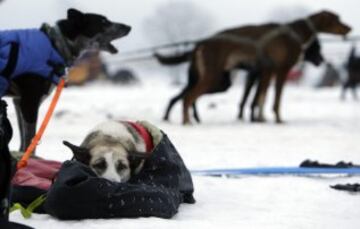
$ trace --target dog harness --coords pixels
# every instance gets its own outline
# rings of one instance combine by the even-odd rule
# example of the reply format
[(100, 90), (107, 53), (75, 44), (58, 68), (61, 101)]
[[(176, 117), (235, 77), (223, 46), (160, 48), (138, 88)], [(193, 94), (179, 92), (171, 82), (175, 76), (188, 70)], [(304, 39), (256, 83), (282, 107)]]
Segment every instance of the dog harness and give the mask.
[(10, 84), (10, 80), (12, 80), (23, 74), (29, 73), (36, 74), (50, 80), (56, 84), (59, 82), (59, 78), (64, 75), (65, 65), (66, 67), (65, 61), (59, 53), (54, 47), (48, 36), (42, 31), (38, 29), (26, 29), (22, 30), (16, 30), (0, 31), (0, 97), (4, 95)]
[(138, 123), (134, 122), (127, 121), (129, 122), (126, 122), (130, 125), (137, 131), (144, 141), (146, 146), (146, 152), (148, 153), (152, 151), (154, 147), (154, 146), (153, 142), (152, 137), (146, 128)]
[[(271, 40), (280, 35), (285, 34), (289, 35), (293, 39), (300, 44), (303, 51), (307, 49), (312, 43), (316, 38), (317, 31), (315, 26), (312, 21), (308, 18), (303, 20), (306, 26), (311, 32), (311, 37), (307, 40), (303, 40), (299, 34), (288, 24), (283, 24), (260, 37), (259, 39), (254, 39), (244, 36), (240, 36), (228, 33), (224, 33), (215, 35), (212, 39), (219, 39), (231, 41), (237, 43), (244, 44), (252, 46), (256, 49), (256, 56), (258, 61), (263, 65), (267, 65), (269, 66), (273, 64), (271, 60), (267, 56), (264, 52), (264, 48)], [(259, 63), (254, 63), (257, 64)]]

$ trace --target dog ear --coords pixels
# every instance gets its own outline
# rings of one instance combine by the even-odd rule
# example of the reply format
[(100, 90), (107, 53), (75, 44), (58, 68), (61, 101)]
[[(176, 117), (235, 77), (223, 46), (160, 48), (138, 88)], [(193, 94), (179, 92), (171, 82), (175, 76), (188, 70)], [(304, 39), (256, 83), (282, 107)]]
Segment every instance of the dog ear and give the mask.
[(80, 11), (73, 8), (69, 8), (67, 12), (67, 16), (68, 20), (76, 22), (81, 22), (83, 19), (84, 14)]
[(79, 161), (85, 164), (89, 164), (90, 160), (90, 153), (88, 149), (84, 147), (80, 147), (73, 144), (67, 141), (63, 141), (63, 144), (71, 149), (73, 153), (74, 157), (77, 161)]

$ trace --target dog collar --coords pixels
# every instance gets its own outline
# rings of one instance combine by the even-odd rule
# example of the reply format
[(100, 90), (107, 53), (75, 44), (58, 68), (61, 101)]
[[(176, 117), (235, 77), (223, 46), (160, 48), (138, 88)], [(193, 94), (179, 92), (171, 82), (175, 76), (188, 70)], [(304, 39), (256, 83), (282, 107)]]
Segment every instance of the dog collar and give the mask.
[(151, 152), (153, 150), (154, 146), (153, 142), (152, 137), (146, 128), (138, 123), (134, 122), (132, 122), (128, 121), (127, 123), (133, 127), (139, 134), (143, 139), (145, 143), (146, 147), (146, 152)]
[(41, 28), (41, 30), (45, 32), (49, 37), (55, 47), (55, 48), (65, 60), (67, 67), (72, 66), (76, 58), (76, 56), (72, 55), (70, 47), (70, 45), (66, 40), (66, 39), (63, 35), (58, 25), (56, 25), (53, 27), (49, 25), (46, 23), (44, 23)]

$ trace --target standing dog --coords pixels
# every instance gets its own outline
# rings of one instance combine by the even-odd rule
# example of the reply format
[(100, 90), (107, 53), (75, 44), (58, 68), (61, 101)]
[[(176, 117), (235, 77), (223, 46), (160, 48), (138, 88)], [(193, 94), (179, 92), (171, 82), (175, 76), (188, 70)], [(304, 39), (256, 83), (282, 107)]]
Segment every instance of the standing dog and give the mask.
[(115, 182), (125, 182), (129, 180), (131, 176), (138, 173), (143, 166), (145, 159), (150, 155), (155, 143), (157, 142), (150, 133), (149, 129), (157, 133), (157, 139), (160, 139), (162, 136), (161, 132), (150, 124), (145, 122), (139, 123), (127, 122), (107, 121), (96, 126), (86, 137), (79, 147), (64, 140), (64, 144), (72, 150), (75, 160), (79, 161), (88, 166), (99, 176)]
[[(321, 46), (319, 41), (316, 37), (313, 42), (304, 51), (304, 61), (306, 61), (314, 65), (314, 66), (318, 66), (322, 64), (324, 60), (324, 58), (321, 52)], [(257, 69), (250, 69), (249, 73), (246, 80), (245, 87), (241, 103), (240, 104), (240, 111), (238, 117), (239, 119), (243, 119), (244, 110), (247, 99), (249, 95), (254, 84), (260, 80), (259, 70)]]
[(276, 75), (276, 97), (274, 105), (274, 110), (277, 122), (282, 122), (279, 112), (280, 104), (280, 100), (286, 77), (289, 71), (298, 60), (304, 49), (311, 43), (318, 33), (325, 33), (342, 35), (346, 35), (351, 29), (350, 27), (341, 22), (336, 14), (327, 11), (323, 11), (312, 15), (305, 19), (301, 19), (284, 25), (276, 24), (272, 23), (263, 25), (248, 26), (227, 30), (197, 44), (191, 56), (190, 73), (193, 85), (184, 89), (183, 112), (183, 124), (190, 123), (189, 114), (189, 109), (201, 95), (214, 91), (219, 89), (218, 85), (227, 86), (227, 81), (222, 76), (230, 70), (240, 65), (244, 65), (259, 69), (261, 77), (255, 98), (252, 104), (252, 108), (251, 117), (252, 121), (263, 121), (263, 107), (268, 86), (273, 75)]
[(67, 13), (67, 18), (57, 22), (55, 26), (51, 26), (44, 24), (41, 29), (21, 30), (15, 30), (0, 32), (0, 41), (1, 45), (7, 42), (12, 45), (4, 48), (0, 51), (8, 52), (9, 59), (7, 65), (2, 71), (3, 81), (6, 78), (9, 87), (6, 94), (14, 97), (14, 102), (21, 136), (21, 142), (20, 151), (24, 151), (35, 134), (39, 107), (42, 101), (51, 91), (51, 80), (57, 82), (59, 77), (63, 76), (65, 67), (71, 66), (76, 58), (83, 52), (90, 49), (96, 49), (109, 52), (113, 54), (117, 53), (116, 48), (110, 42), (127, 35), (131, 29), (129, 26), (123, 24), (111, 22), (105, 17), (101, 15), (89, 13), (83, 13), (74, 9), (69, 9)]
[[(242, 64), (236, 67), (236, 69), (246, 70), (248, 73), (246, 80), (244, 92), (240, 106), (240, 110), (238, 118), (241, 119), (243, 118), (243, 113), (246, 102), (249, 95), (254, 84), (259, 81), (259, 70), (252, 67)], [(318, 66), (322, 63), (324, 59), (321, 53), (321, 48), (319, 40), (316, 38), (304, 51), (304, 60), (309, 62), (316, 66)], [(190, 62), (192, 50), (179, 55), (171, 56), (164, 56), (156, 53), (155, 57), (161, 64), (166, 65), (175, 65), (189, 61)], [(173, 98), (171, 100), (167, 108), (165, 115), (163, 119), (168, 122), (169, 116), (172, 108), (178, 100), (182, 99), (188, 89), (192, 87), (196, 83), (193, 79), (190, 71), (189, 73), (188, 86), (179, 94)], [(230, 77), (231, 71), (227, 72), (224, 72), (222, 76), (218, 76), (223, 78), (220, 84), (217, 85), (218, 89), (206, 93), (215, 93), (225, 91), (231, 85), (231, 81)], [(197, 111), (196, 105), (194, 102), (193, 107), (194, 117), (197, 122), (200, 122), (200, 118)]]

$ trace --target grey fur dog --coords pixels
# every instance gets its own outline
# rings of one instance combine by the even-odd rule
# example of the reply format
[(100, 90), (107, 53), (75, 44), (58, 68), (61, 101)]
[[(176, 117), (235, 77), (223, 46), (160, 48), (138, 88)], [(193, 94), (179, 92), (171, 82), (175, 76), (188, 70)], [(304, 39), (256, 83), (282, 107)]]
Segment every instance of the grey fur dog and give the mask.
[(89, 132), (79, 147), (66, 141), (62, 142), (72, 150), (75, 160), (79, 161), (88, 166), (99, 176), (115, 182), (127, 182), (131, 177), (131, 175), (139, 173), (143, 166), (145, 161), (151, 154), (152, 150), (162, 137), (161, 131), (152, 125), (146, 122), (139, 122), (135, 123), (131, 122), (108, 121), (98, 124), (94, 129)]

